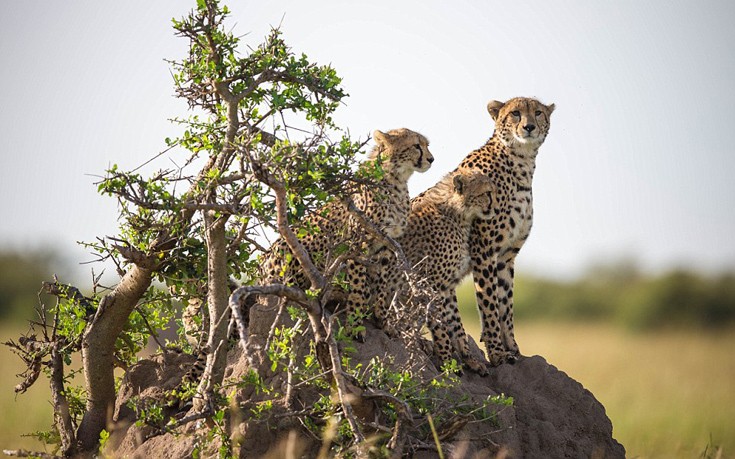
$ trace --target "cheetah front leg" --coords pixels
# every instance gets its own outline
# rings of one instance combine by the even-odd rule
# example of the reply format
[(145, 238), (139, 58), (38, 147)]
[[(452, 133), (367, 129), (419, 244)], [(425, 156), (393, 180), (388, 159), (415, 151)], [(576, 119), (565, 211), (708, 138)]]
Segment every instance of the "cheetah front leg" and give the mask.
[(367, 278), (367, 270), (363, 264), (351, 259), (347, 261), (345, 272), (345, 279), (349, 288), (346, 305), (345, 332), (360, 342), (365, 342), (366, 331), (363, 323), (363, 319), (366, 313), (366, 307), (370, 294)]
[[(459, 354), (462, 358), (457, 360), (460, 366), (457, 370), (457, 374), (462, 374), (461, 366), (463, 363), (473, 371), (483, 376), (487, 375), (487, 367), (479, 360), (470, 355), (467, 337), (464, 333), (457, 309), (457, 304), (455, 295), (443, 290), (437, 294), (428, 306), (429, 312), (427, 316), (429, 329), (434, 345), (434, 353), (443, 364), (449, 362)], [(467, 345), (463, 350), (462, 344)], [(454, 302), (451, 297), (455, 297)]]
[(478, 358), (472, 354), (469, 344), (468, 337), (461, 321), (457, 303), (456, 292), (447, 292), (444, 302), (444, 309), (443, 320), (446, 325), (446, 328), (449, 334), (453, 339), (453, 346), (458, 351), (461, 356), (463, 364), (473, 371), (482, 376), (488, 375), (487, 362), (482, 358)]
[(482, 331), (481, 340), (485, 345), (488, 359), (491, 365), (496, 366), (504, 362), (514, 360), (512, 354), (506, 350), (503, 342), (498, 302), (499, 279), (497, 266), (498, 262), (497, 255), (499, 250), (492, 241), (482, 237), (483, 231), (490, 231), (478, 225), (475, 229), (471, 243), (472, 270), (478, 307), (482, 318)]
[(394, 337), (398, 336), (396, 320), (398, 320), (391, 308), (392, 303), (395, 295), (400, 295), (401, 279), (401, 274), (397, 266), (397, 262), (392, 251), (384, 247), (378, 249), (373, 259), (375, 260), (374, 269), (367, 271), (367, 287), (371, 293), (372, 312), (378, 326), (386, 332), (390, 337)]
[(499, 321), (501, 329), (501, 338), (505, 350), (509, 352), (510, 361), (515, 360), (520, 356), (520, 352), (514, 336), (513, 300), (514, 278), (514, 265), (515, 253), (511, 252), (508, 256), (504, 257), (503, 261), (499, 261), (497, 264), (498, 287), (497, 292), (499, 311)]
[(428, 327), (431, 332), (435, 353), (443, 364), (448, 362), (454, 357), (453, 352), (454, 348), (449, 319), (451, 315), (448, 308), (449, 299), (445, 292), (437, 293), (435, 298), (432, 302), (433, 304), (428, 305), (429, 311), (427, 315), (428, 323)]

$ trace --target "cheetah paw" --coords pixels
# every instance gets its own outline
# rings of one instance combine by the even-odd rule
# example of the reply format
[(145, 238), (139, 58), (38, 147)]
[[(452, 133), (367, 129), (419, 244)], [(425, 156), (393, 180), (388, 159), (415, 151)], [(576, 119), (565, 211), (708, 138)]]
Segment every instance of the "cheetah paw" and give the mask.
[(487, 363), (472, 357), (464, 358), (464, 364), (471, 370), (481, 376), (486, 376), (490, 373), (487, 367)]
[(506, 351), (497, 351), (499, 350), (492, 351), (488, 350), (488, 358), (490, 365), (494, 366), (498, 366), (504, 363), (512, 364), (516, 362), (518, 359), (519, 354)]
[(353, 331), (350, 335), (353, 339), (354, 340), (360, 343), (364, 343), (366, 340), (366, 329), (363, 327), (358, 327), (357, 330)]

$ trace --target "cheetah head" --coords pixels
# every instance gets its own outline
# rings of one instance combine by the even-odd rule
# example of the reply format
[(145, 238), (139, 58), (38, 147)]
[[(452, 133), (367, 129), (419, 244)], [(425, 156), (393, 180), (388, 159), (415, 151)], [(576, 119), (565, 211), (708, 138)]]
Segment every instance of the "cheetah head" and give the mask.
[(552, 104), (547, 106), (532, 98), (517, 97), (505, 102), (493, 101), (489, 102), (487, 108), (496, 125), (495, 133), (506, 146), (510, 147), (519, 146), (525, 148), (537, 149), (544, 141), (548, 133), (550, 125), (550, 116), (556, 106)]
[(462, 199), (463, 214), (468, 222), (476, 218), (487, 219), (492, 218), (495, 205), (496, 187), (488, 175), (480, 172), (472, 171), (458, 171), (454, 176), (452, 181), (455, 193)]
[(415, 171), (424, 172), (429, 169), (434, 159), (428, 148), (429, 142), (423, 135), (405, 128), (382, 132), (378, 130), (374, 131), (373, 136), (376, 142), (376, 147), (370, 155), (370, 159), (382, 158), (384, 170), (393, 172), (406, 179)]

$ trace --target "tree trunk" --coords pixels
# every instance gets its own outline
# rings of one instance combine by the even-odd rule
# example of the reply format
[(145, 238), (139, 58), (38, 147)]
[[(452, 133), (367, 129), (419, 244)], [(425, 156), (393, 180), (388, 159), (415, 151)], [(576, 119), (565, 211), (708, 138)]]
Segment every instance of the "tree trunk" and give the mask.
[(229, 297), (227, 263), (226, 224), (228, 216), (222, 215), (217, 218), (215, 211), (207, 211), (204, 216), (208, 258), (207, 263), (208, 284), (207, 297), (207, 305), (209, 312), (209, 335), (207, 343), (209, 350), (205, 371), (197, 391), (202, 397), (196, 397), (194, 405), (196, 411), (201, 411), (207, 408), (215, 386), (220, 385), (223, 381), (226, 364), (227, 348), (227, 335), (229, 311), (228, 304)]
[(61, 443), (61, 452), (66, 457), (75, 456), (77, 446), (68, 402), (64, 392), (64, 370), (63, 357), (59, 351), (59, 343), (55, 341), (52, 345), (51, 356), (51, 369), (50, 384), (51, 388), (52, 402), (54, 409), (54, 422), (60, 437)]
[(111, 418), (115, 400), (114, 369), (114, 349), (116, 340), (137, 303), (151, 284), (153, 270), (133, 264), (113, 291), (103, 298), (92, 322), (88, 326), (82, 341), (83, 364), (88, 395), (87, 410), (78, 429), (77, 438), (81, 452), (92, 452), (96, 450), (101, 430), (106, 428)]

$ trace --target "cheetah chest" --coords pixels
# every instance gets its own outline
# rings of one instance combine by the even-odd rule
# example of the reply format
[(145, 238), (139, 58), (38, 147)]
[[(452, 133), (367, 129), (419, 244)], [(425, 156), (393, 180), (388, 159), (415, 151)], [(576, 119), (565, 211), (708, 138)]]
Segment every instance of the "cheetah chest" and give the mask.
[(527, 238), (531, 230), (533, 219), (533, 215), (532, 196), (530, 191), (519, 191), (512, 195), (508, 201), (508, 206), (507, 210), (508, 220), (505, 224), (504, 232), (501, 223), (501, 234), (505, 233), (503, 238), (504, 246), (511, 248), (520, 247)]
[(469, 247), (467, 245), (463, 245), (459, 254), (455, 272), (454, 271), (453, 281), (455, 286), (459, 284), (464, 277), (471, 273), (471, 262), (472, 260), (470, 256)]
[(402, 235), (406, 227), (407, 221), (407, 217), (410, 207), (408, 190), (406, 186), (394, 186), (388, 188), (387, 192), (380, 194), (375, 200), (371, 202), (366, 212), (366, 216), (374, 223), (388, 236), (392, 238), (397, 238)]
[[(455, 288), (465, 276), (471, 273), (471, 258), (469, 245), (470, 229), (470, 225), (462, 226), (453, 226), (445, 233), (447, 241), (451, 241), (445, 248), (450, 249), (446, 252), (444, 252), (441, 259), (436, 260), (436, 265), (441, 266), (442, 262), (446, 263), (450, 271), (447, 277), (450, 281), (450, 287)], [(437, 250), (437, 254), (442, 253), (442, 250)]]

